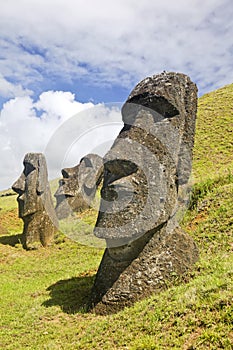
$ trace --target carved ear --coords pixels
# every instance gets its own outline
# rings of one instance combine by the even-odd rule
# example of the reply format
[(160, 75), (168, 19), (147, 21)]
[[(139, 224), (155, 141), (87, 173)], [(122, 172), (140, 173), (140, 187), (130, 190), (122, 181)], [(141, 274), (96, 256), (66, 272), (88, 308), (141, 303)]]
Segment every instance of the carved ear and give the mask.
[(47, 187), (48, 178), (47, 169), (46, 160), (43, 154), (39, 154), (38, 159), (38, 167), (37, 172), (38, 170), (37, 188), (37, 192), (39, 193), (43, 193), (46, 191)]

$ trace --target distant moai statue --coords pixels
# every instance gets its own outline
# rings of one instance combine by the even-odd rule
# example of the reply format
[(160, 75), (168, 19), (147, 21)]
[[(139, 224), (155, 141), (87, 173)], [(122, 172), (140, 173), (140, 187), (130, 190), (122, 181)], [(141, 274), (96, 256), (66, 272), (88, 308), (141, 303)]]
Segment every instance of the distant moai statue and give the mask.
[(179, 225), (177, 217), (181, 208), (185, 201), (185, 194), (191, 170), (197, 102), (197, 88), (187, 75), (179, 73), (164, 73), (144, 79), (138, 84), (131, 93), (122, 109), (124, 126), (111, 148), (104, 157), (104, 176), (99, 213), (94, 232), (96, 236), (105, 240), (107, 246), (96, 276), (90, 300), (90, 309), (100, 314), (104, 314), (114, 312), (166, 287), (166, 281), (186, 272), (198, 258), (198, 250), (192, 238), (182, 231)]
[(103, 175), (103, 161), (101, 157), (95, 154), (88, 154), (81, 159), (79, 164), (74, 167), (62, 169), (62, 173), (63, 177), (59, 182), (59, 187), (55, 194), (56, 202), (56, 208), (55, 208), (58, 219), (63, 219), (69, 216), (73, 212), (82, 212), (90, 207), (91, 203), (95, 196), (97, 187), (98, 187), (102, 179)]
[(12, 185), (12, 189), (19, 195), (17, 199), (18, 203), (18, 211), (19, 217), (24, 221), (23, 238), (23, 246), (27, 249), (36, 249), (42, 246), (46, 247), (52, 243), (58, 226), (58, 222), (54, 208), (48, 179), (46, 160), (42, 153), (26, 153), (23, 163), (24, 165), (24, 170), (18, 180)]

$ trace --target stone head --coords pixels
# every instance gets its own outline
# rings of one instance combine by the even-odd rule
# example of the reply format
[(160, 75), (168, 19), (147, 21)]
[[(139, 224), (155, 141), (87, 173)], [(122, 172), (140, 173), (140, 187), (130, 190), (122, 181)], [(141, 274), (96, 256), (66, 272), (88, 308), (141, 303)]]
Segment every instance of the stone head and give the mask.
[(173, 215), (177, 202), (179, 188), (188, 181), (191, 169), (191, 159), (194, 135), (196, 109), (189, 106), (196, 106), (196, 87), (185, 74), (173, 73), (164, 73), (159, 75), (145, 79), (135, 87), (122, 109), (122, 114), (124, 126), (108, 153), (104, 157), (104, 180), (101, 192), (101, 200), (99, 214), (94, 232), (97, 237), (106, 239), (108, 247), (121, 246), (137, 239), (146, 233), (165, 223)]
[(23, 162), (24, 166), (24, 170), (18, 180), (12, 185), (12, 189), (18, 194), (19, 212), (19, 217), (23, 218), (36, 212), (37, 211), (42, 209), (43, 205), (42, 201), (44, 196), (46, 195), (46, 190), (48, 185), (46, 161), (44, 155), (40, 153), (29, 153), (26, 154)]
[(57, 214), (60, 219), (64, 218), (69, 215), (73, 211), (81, 211), (84, 209), (88, 208), (95, 195), (97, 186), (98, 186), (102, 178), (103, 167), (102, 158), (95, 154), (88, 154), (82, 158), (79, 164), (75, 167), (67, 168), (62, 169), (62, 173), (63, 177), (59, 182), (59, 187), (55, 194), (56, 200), (57, 201), (56, 210)]

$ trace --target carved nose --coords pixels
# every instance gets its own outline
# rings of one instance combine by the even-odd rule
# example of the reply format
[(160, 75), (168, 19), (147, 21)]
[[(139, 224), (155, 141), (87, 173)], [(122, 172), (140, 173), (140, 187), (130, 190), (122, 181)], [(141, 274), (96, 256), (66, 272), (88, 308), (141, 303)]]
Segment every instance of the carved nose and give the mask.
[(69, 169), (67, 168), (63, 169), (62, 169), (61, 173), (62, 171), (62, 176), (65, 178), (69, 178), (70, 176)]
[(17, 193), (21, 195), (23, 192), (24, 194), (25, 186), (25, 177), (23, 173), (16, 182), (12, 185), (12, 189)]

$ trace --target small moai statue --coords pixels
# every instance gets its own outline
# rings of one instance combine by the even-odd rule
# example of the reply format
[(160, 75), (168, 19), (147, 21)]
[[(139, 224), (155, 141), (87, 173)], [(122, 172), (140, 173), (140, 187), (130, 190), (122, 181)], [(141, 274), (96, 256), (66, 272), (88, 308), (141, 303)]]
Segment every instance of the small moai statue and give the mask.
[(62, 173), (63, 177), (59, 182), (59, 187), (54, 195), (56, 199), (56, 208), (55, 208), (58, 219), (63, 219), (67, 217), (74, 212), (81, 212), (89, 208), (95, 196), (97, 188), (102, 180), (103, 174), (103, 161), (101, 157), (95, 154), (88, 154), (81, 159), (79, 164), (75, 166), (70, 168), (66, 168), (62, 169)]
[(115, 312), (143, 298), (164, 289), (173, 276), (180, 276), (189, 270), (198, 258), (198, 250), (193, 239), (180, 228), (178, 219), (182, 205), (185, 201), (185, 195), (191, 170), (197, 103), (197, 88), (187, 75), (179, 73), (165, 72), (142, 80), (133, 90), (122, 108), (122, 114), (124, 126), (111, 148), (103, 158), (104, 166), (104, 175), (99, 213), (94, 232), (95, 236), (106, 241), (106, 248), (96, 276), (89, 303), (90, 310), (100, 314), (106, 314)]
[(26, 153), (23, 163), (24, 165), (24, 170), (18, 180), (12, 185), (12, 189), (18, 194), (18, 215), (23, 220), (24, 224), (22, 243), (25, 249), (37, 249), (42, 246), (45, 247), (53, 243), (54, 235), (58, 228), (58, 222), (52, 200), (52, 197), (48, 180), (46, 160), (42, 153)]

